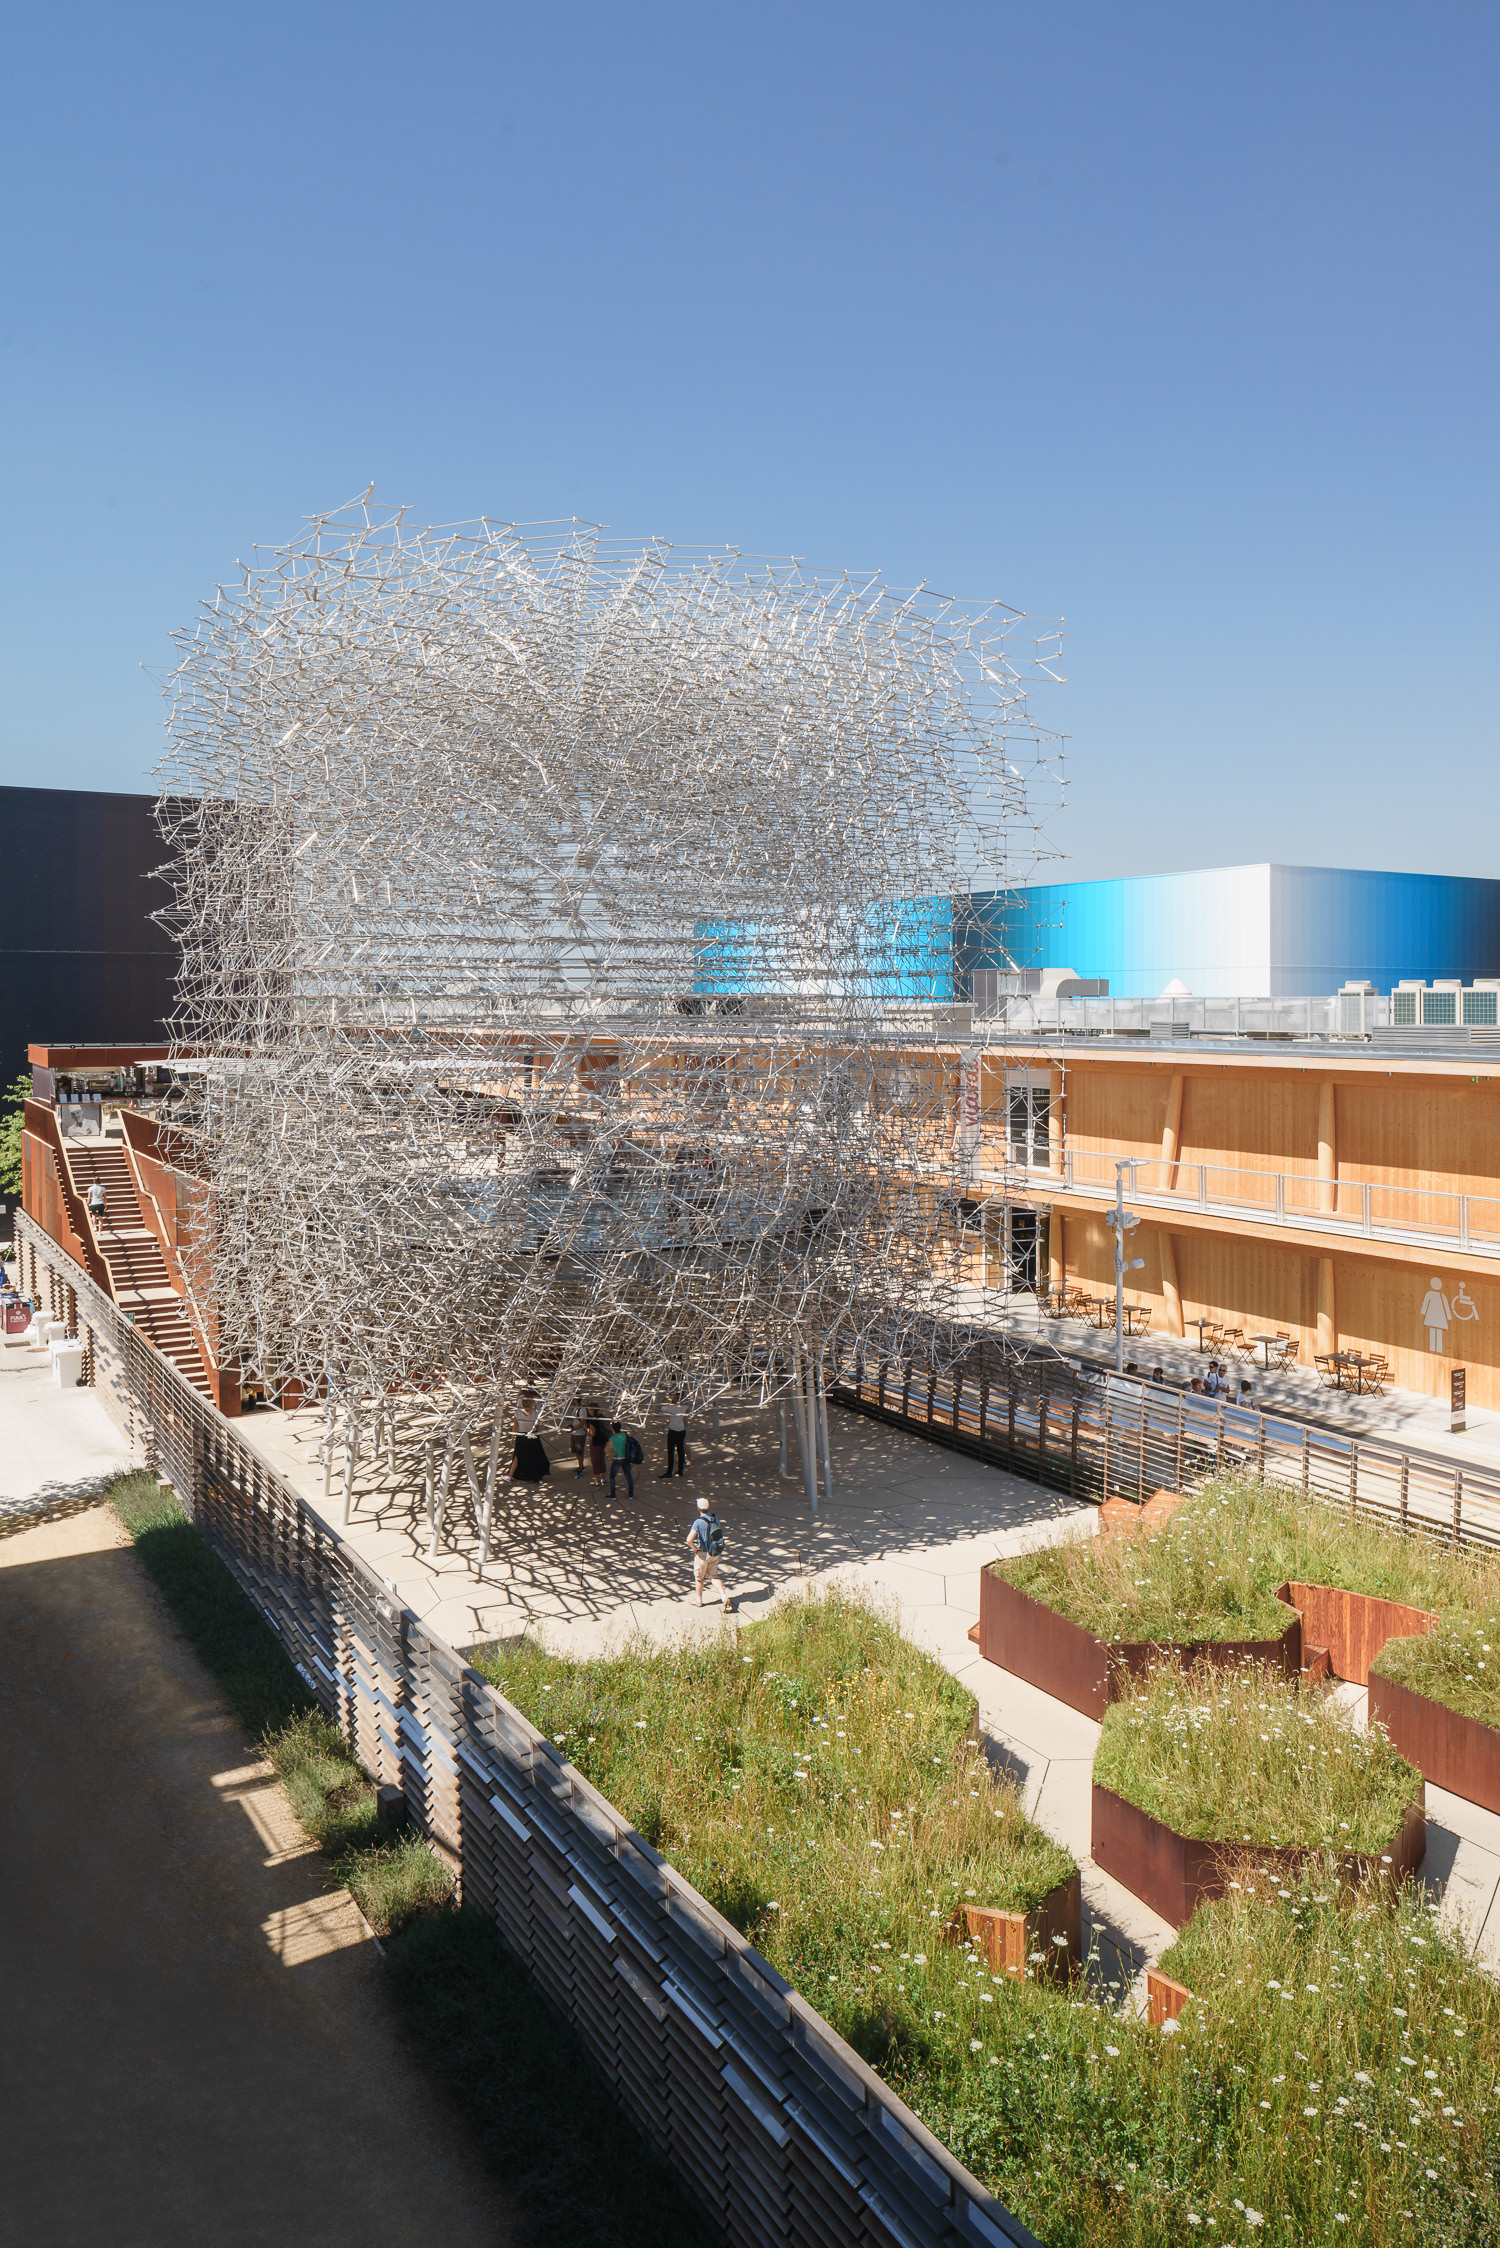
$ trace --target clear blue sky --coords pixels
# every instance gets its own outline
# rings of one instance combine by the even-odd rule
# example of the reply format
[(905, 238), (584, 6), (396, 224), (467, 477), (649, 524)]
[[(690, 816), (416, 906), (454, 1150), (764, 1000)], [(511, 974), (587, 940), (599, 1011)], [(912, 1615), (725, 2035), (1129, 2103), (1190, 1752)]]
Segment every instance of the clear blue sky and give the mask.
[(430, 5), (164, 6), (29, 8), (11, 21), (4, 143), (4, 780), (84, 787), (150, 786), (169, 633), (256, 542), (276, 543), (368, 483), (422, 521), (579, 515), (629, 531), (862, 567), (1067, 620), (1067, 685), (1044, 710), (1070, 737), (1071, 806), (1053, 836), (1079, 876), (1269, 859), (1495, 874), (1496, 116), (1500, 15), (1492, 3), (972, 5)]

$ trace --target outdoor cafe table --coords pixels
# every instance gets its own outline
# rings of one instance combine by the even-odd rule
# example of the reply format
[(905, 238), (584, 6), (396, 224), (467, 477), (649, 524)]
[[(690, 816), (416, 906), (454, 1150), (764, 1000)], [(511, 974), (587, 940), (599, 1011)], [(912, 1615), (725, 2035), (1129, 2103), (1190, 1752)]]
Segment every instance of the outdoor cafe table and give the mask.
[(1208, 1325), (1215, 1323), (1205, 1315), (1195, 1318), (1184, 1319), (1184, 1326), (1193, 1325), (1198, 1329), (1199, 1337), (1198, 1350), (1201, 1355), (1207, 1348), (1204, 1331)]
[(1125, 1331), (1128, 1336), (1137, 1336), (1147, 1331), (1150, 1315), (1148, 1307), (1128, 1305), (1124, 1307)]
[[(1357, 1394), (1364, 1394), (1364, 1373), (1367, 1366), (1373, 1368), (1378, 1365), (1378, 1359), (1369, 1355), (1351, 1352), (1331, 1353), (1331, 1358), (1336, 1370), (1337, 1386), (1346, 1389), (1352, 1386)], [(1346, 1374), (1352, 1377), (1352, 1382), (1346, 1378)]]
[(1086, 1301), (1086, 1315), (1093, 1326), (1102, 1329), (1108, 1324), (1113, 1324), (1114, 1316), (1113, 1298), (1099, 1297), (1088, 1297)]
[(1263, 1369), (1268, 1372), (1271, 1367), (1273, 1351), (1280, 1357), (1287, 1347), (1284, 1339), (1276, 1335), (1263, 1334), (1249, 1338), (1250, 1346), (1261, 1350)]

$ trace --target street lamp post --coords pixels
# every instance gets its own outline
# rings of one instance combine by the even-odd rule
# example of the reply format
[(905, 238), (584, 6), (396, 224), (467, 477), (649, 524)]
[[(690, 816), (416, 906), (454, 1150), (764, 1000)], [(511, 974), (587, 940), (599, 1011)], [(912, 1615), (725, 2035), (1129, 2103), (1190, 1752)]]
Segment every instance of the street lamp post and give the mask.
[(1116, 1200), (1114, 1208), (1105, 1214), (1114, 1235), (1115, 1290), (1116, 1373), (1123, 1374), (1123, 1354), (1124, 1276), (1127, 1271), (1144, 1268), (1144, 1258), (1126, 1260), (1124, 1252), (1127, 1234), (1140, 1224), (1138, 1215), (1124, 1208), (1125, 1172), (1134, 1170), (1134, 1159), (1116, 1159)]

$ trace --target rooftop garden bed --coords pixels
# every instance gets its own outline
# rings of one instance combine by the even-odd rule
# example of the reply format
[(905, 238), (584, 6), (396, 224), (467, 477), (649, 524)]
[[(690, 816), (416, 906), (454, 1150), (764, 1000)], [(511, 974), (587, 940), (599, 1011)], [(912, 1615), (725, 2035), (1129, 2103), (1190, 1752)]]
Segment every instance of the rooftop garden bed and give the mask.
[[(958, 1686), (870, 1611), (834, 1600), (786, 1609), (734, 1642), (664, 1653), (636, 1647), (602, 1663), (567, 1663), (530, 1646), (490, 1652), (479, 1664), (832, 2021), (925, 2123), (1052, 2248), (1149, 2248), (1192, 2240), (1323, 2237), (1377, 2243), (1481, 2242), (1500, 2235), (1500, 2143), (1491, 2088), (1500, 2077), (1500, 1997), (1408, 1897), (1376, 1909), (1322, 1869), (1201, 1910), (1165, 1963), (1196, 1995), (1169, 2036), (1126, 2014), (1127, 1992), (1098, 1978), (1018, 1981), (996, 1972), (978, 1942), (956, 1949), (938, 1939), (956, 1904), (1038, 1900), (1070, 1869), (1066, 1856), (1028, 1830), (1013, 1797), (966, 1748), (972, 1704)], [(1411, 2080), (1397, 2056), (1419, 2052), (1438, 2076)]]
[(1287, 1581), (1336, 1587), (1421, 1609), (1500, 1617), (1500, 1562), (1418, 1537), (1404, 1538), (1374, 1523), (1357, 1521), (1281, 1487), (1248, 1477), (1220, 1477), (1203, 1484), (1150, 1536), (1089, 1536), (993, 1563), (994, 1573), (1105, 1642), (1244, 1640), (1274, 1637), (1287, 1620), (1276, 1589)]
[(1427, 1635), (1389, 1641), (1373, 1663), (1372, 1670), (1480, 1725), (1500, 1730), (1500, 1598), (1492, 1598), (1488, 1603), (1442, 1613)]
[(789, 1603), (739, 1637), (663, 1650), (637, 1642), (604, 1659), (574, 1662), (530, 1643), (476, 1653), (474, 1665), (534, 1722), (676, 1868), (862, 2052), (877, 2041), (949, 2012), (970, 1955), (943, 1943), (944, 1928), (962, 1903), (1012, 1912), (1035, 1912), (1077, 1874), (1072, 1859), (1024, 1816), (1015, 1787), (994, 1775), (974, 1739), (974, 1699), (873, 1609), (835, 1592), (820, 1600)]
[(1378, 1731), (1361, 1729), (1336, 1701), (1251, 1667), (1209, 1678), (1161, 1665), (1140, 1688), (1113, 1704), (1104, 1718), (1094, 1764), (1094, 1780), (1184, 1836), (1277, 1847), (1379, 1853), (1421, 1791), (1422, 1779)]
[(1309, 1851), (1329, 1854), (1351, 1879), (1386, 1874), (1390, 1884), (1414, 1871), (1426, 1847), (1422, 1779), (1380, 1731), (1357, 1728), (1348, 1712), (1327, 1696), (1303, 1692), (1260, 1667), (1210, 1677), (1162, 1664), (1137, 1688), (1106, 1711), (1094, 1764), (1093, 1857), (1175, 1926), (1188, 1921), (1201, 1899), (1227, 1891), (1246, 1859), (1292, 1871)]

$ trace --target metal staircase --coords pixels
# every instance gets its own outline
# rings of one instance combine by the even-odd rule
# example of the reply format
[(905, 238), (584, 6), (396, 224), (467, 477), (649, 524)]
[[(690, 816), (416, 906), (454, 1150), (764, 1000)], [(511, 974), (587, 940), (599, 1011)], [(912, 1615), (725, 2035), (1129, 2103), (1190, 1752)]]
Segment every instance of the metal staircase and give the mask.
[[(110, 1139), (64, 1140), (64, 1160), (83, 1206), (94, 1243), (106, 1268), (114, 1300), (155, 1347), (174, 1362), (193, 1388), (212, 1402), (212, 1391), (202, 1352), (180, 1296), (173, 1288), (159, 1242), (146, 1221), (129, 1161), (121, 1143)], [(99, 1219), (88, 1210), (88, 1189), (97, 1181), (105, 1190), (105, 1210)]]

